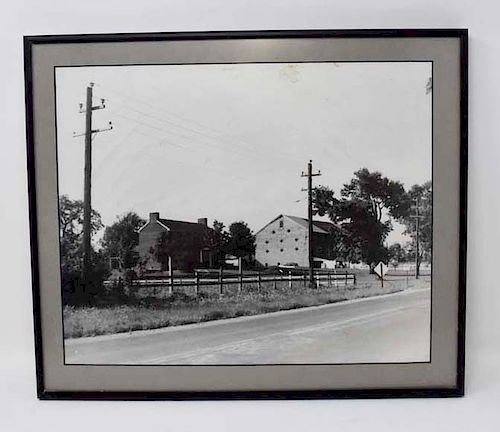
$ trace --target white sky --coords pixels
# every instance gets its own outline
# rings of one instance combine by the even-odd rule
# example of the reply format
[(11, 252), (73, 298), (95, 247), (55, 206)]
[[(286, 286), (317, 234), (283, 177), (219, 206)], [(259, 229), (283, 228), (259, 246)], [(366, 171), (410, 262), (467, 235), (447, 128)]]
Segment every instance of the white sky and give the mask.
[[(131, 210), (146, 218), (151, 211), (159, 211), (162, 217), (191, 221), (201, 217), (223, 221), (226, 225), (244, 219), (255, 232), (280, 213), (305, 217), (307, 213), (306, 193), (300, 191), (307, 183), (300, 175), (309, 160), (324, 174), (314, 179), (315, 184), (329, 185), (339, 197), (340, 187), (352, 178), (353, 172), (362, 167), (380, 171), (389, 178), (403, 182), (405, 187), (431, 180), (431, 95), (426, 93), (426, 84), (431, 74), (431, 63), (332, 63), (140, 66), (56, 68), (59, 191), (73, 199), (83, 199), (84, 137), (72, 138), (73, 132), (84, 132), (85, 115), (78, 113), (78, 104), (85, 102), (86, 85), (94, 81), (94, 105), (98, 105), (101, 97), (106, 99), (106, 109), (94, 111), (93, 128), (106, 127), (110, 119), (115, 129), (97, 135), (93, 142), (92, 206), (100, 213), (105, 224), (111, 224), (117, 216)], [(387, 242), (406, 241), (401, 234), (402, 227), (397, 225)]]

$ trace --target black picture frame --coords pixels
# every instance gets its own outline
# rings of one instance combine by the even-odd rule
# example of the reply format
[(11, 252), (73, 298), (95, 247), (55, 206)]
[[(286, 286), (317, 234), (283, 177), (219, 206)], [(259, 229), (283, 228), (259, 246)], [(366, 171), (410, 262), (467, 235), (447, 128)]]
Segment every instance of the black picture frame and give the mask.
[[(38, 398), (46, 400), (207, 400), (264, 399), (315, 399), (334, 398), (338, 399), (369, 398), (457, 397), (464, 395), (466, 296), (467, 207), (467, 160), (468, 124), (468, 31), (464, 29), (364, 29), (360, 30), (289, 30), (267, 31), (236, 31), (97, 34), (24, 36), (24, 57), (28, 189), (29, 198), (32, 281), (37, 391)], [(35, 150), (32, 64), (33, 60), (32, 49), (35, 45), (48, 44), (68, 44), (122, 42), (206, 40), (241, 39), (278, 39), (281, 38), (458, 38), (460, 42), (460, 186), (458, 308), (456, 385), (452, 387), (378, 389), (279, 391), (198, 391), (191, 392), (159, 391), (59, 391), (47, 390), (45, 386), (39, 272), (39, 255), (35, 166)]]

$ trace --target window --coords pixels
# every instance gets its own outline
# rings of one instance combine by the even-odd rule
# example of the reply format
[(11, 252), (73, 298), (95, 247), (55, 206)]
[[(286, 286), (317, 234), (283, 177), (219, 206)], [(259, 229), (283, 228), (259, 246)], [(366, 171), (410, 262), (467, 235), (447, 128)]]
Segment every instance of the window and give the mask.
[(287, 232), (290, 233), (292, 231), (289, 229), (287, 229)]
[(266, 253), (269, 253), (269, 250), (266, 250)]
[(296, 243), (299, 239), (297, 238), (295, 238)]
[(285, 250), (282, 248), (281, 247), (280, 252), (283, 252)]
[(280, 262), (278, 262), (277, 265), (280, 266)]
[(284, 224), (283, 220), (280, 220), (279, 225), (280, 228), (283, 228)]
[(267, 244), (270, 242), (267, 240), (264, 242)]
[(297, 247), (295, 247), (295, 250), (298, 251), (300, 249)]
[(283, 239), (280, 239), (280, 242), (283, 243)]
[(266, 261), (265, 266), (266, 267), (268, 267), (268, 263)]
[(275, 230), (271, 230), (273, 231), (270, 233), (275, 234)]

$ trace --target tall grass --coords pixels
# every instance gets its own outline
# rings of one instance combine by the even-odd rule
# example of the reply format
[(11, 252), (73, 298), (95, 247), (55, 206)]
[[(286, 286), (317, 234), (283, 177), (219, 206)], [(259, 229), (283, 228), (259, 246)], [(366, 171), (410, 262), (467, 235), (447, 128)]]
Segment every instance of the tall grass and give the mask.
[(178, 292), (163, 298), (143, 296), (131, 304), (84, 307), (65, 306), (63, 311), (64, 321), (64, 338), (71, 338), (158, 328), (241, 316), (254, 315), (271, 312), (333, 303), (346, 300), (373, 296), (400, 291), (406, 287), (404, 279), (385, 283), (383, 288), (377, 283), (370, 282), (356, 285), (333, 287), (321, 287), (314, 289), (297, 286), (289, 288), (287, 284), (279, 285), (276, 289), (264, 286), (261, 291), (249, 290), (236, 294), (232, 293), (220, 296), (216, 293), (201, 293), (197, 296), (187, 294), (183, 292)]

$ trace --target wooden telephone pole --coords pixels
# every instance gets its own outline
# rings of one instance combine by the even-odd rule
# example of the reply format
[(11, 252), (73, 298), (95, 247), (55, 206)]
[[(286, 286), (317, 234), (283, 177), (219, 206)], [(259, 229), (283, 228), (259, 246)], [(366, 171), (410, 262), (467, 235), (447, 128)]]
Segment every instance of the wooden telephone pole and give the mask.
[(416, 214), (411, 217), (415, 218), (415, 274), (415, 279), (419, 279), (419, 259), (420, 261), (419, 252), (419, 229), (420, 231), (419, 221), (423, 216), (420, 215), (420, 198), (416, 197), (415, 200), (415, 204), (414, 209)]
[(308, 185), (307, 189), (308, 195), (308, 242), (309, 278), (309, 285), (311, 288), (315, 286), (314, 275), (314, 267), (313, 244), (313, 220), (312, 197), (312, 178), (316, 176), (320, 176), (322, 172), (313, 173), (312, 160), (310, 160), (308, 164), (308, 168), (307, 173), (302, 172), (301, 177), (307, 177), (308, 181)]
[(105, 108), (105, 100), (101, 98), (101, 105), (93, 106), (93, 89), (94, 83), (90, 83), (86, 90), (86, 100), (85, 109), (81, 103), (79, 113), (85, 113), (85, 133), (81, 134), (73, 133), (73, 137), (85, 136), (84, 179), (84, 204), (83, 227), (83, 283), (87, 287), (91, 268), (91, 214), (92, 210), (91, 203), (91, 182), (92, 160), (92, 139), (94, 135), (100, 132), (108, 131), (113, 128), (111, 121), (106, 129), (92, 129), (92, 111)]

